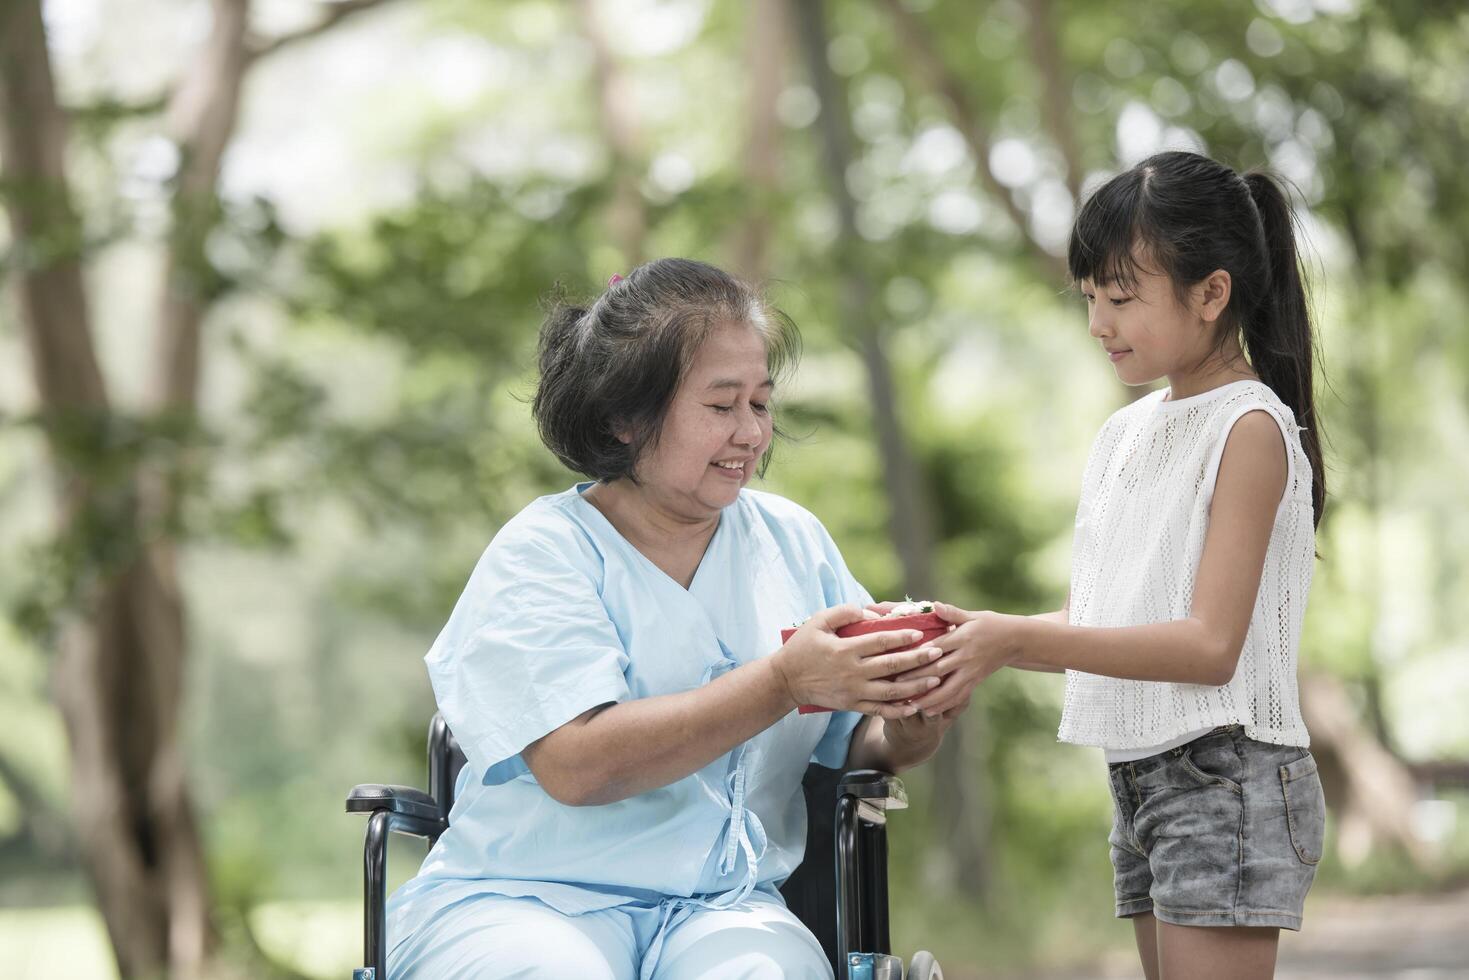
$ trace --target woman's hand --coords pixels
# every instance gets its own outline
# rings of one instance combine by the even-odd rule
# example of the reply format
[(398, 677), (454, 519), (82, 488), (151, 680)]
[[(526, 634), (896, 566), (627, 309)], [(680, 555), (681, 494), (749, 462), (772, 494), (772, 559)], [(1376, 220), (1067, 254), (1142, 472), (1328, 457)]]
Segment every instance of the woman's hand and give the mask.
[(934, 612), (956, 628), (930, 642), (945, 652), (941, 658), (894, 679), (904, 683), (924, 677), (939, 677), (943, 680), (936, 688), (915, 699), (913, 703), (925, 714), (950, 718), (964, 710), (975, 687), (999, 668), (1016, 662), (1020, 652), (1013, 639), (1012, 621), (1016, 618), (991, 611), (971, 612), (943, 603), (935, 603)]
[(915, 714), (898, 718), (864, 718), (853, 734), (846, 763), (848, 769), (876, 769), (891, 772), (900, 772), (926, 761), (934, 754), (961, 708), (941, 714)]
[(852, 710), (893, 720), (913, 715), (920, 709), (913, 704), (895, 703), (913, 699), (937, 687), (941, 682), (937, 676), (915, 676), (903, 681), (885, 679), (936, 662), (941, 652), (932, 644), (910, 651), (890, 652), (918, 641), (922, 634), (915, 630), (882, 631), (845, 639), (834, 634), (837, 629), (867, 618), (858, 606), (850, 605), (829, 608), (812, 617), (772, 656), (793, 704), (818, 704), (840, 710)]
[[(895, 754), (902, 758), (916, 757), (922, 759), (928, 758), (939, 743), (961, 709), (955, 711), (940, 713), (927, 713), (920, 711), (912, 715), (895, 719), (884, 719), (883, 724), (884, 737)], [(969, 702), (966, 696), (965, 705)]]

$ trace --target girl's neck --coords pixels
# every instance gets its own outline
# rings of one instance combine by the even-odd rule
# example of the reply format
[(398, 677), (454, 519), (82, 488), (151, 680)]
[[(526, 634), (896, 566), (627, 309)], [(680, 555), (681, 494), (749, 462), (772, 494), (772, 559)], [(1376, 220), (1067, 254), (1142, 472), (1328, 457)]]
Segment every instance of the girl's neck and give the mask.
[(1237, 343), (1231, 343), (1224, 351), (1214, 352), (1192, 368), (1168, 374), (1169, 388), (1168, 400), (1177, 400), (1201, 394), (1230, 383), (1242, 380), (1258, 380), (1258, 376), (1245, 358)]

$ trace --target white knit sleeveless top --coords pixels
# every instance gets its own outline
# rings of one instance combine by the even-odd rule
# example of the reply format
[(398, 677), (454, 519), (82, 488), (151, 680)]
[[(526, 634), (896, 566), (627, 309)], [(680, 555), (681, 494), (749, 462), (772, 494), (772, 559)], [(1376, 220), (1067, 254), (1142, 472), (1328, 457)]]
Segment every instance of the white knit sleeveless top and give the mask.
[(1250, 410), (1264, 409), (1278, 422), (1287, 448), (1289, 477), (1276, 514), (1251, 622), (1233, 679), (1221, 686), (1127, 680), (1068, 670), (1059, 740), (1120, 751), (1158, 745), (1187, 734), (1220, 725), (1242, 724), (1248, 737), (1271, 743), (1306, 746), (1310, 741), (1300, 713), (1297, 683), (1297, 654), (1314, 561), (1312, 474), (1293, 414), (1265, 384), (1247, 379), (1176, 401), (1165, 400), (1166, 390), (1152, 393), (1113, 414), (1096, 438), (1087, 464), (1075, 524), (1069, 623), (1089, 627), (1123, 627), (1187, 618), (1209, 519), (1210, 504), (1226, 439), (1235, 422)]

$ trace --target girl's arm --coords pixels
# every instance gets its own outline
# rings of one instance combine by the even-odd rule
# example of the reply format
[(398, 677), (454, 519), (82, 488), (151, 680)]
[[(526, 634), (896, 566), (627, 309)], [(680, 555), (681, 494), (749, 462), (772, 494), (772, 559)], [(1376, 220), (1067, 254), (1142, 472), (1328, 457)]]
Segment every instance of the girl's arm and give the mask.
[(918, 710), (898, 702), (929, 690), (936, 681), (926, 677), (896, 683), (884, 677), (930, 662), (938, 655), (930, 644), (913, 651), (886, 653), (917, 640), (918, 631), (880, 632), (850, 639), (836, 637), (833, 630), (863, 617), (857, 606), (845, 606), (823, 611), (773, 655), (748, 663), (694, 690), (627, 701), (591, 709), (525, 747), (521, 755), (541, 786), (557, 801), (570, 805), (604, 805), (670, 784), (698, 770), (770, 726), (801, 703), (820, 703), (898, 717)]
[[(1063, 607), (1059, 610), (1033, 615), (1032, 619), (1063, 623), (1068, 623), (1070, 595), (1069, 591)], [(1038, 672), (1059, 673), (1064, 672), (1063, 668), (1034, 663), (1017, 662), (1009, 665), (1017, 668)], [(893, 600), (869, 604), (866, 608), (885, 615), (897, 604)], [(862, 768), (849, 761), (848, 768)], [(949, 714), (955, 709), (947, 709), (944, 714)], [(964, 701), (964, 707), (969, 703), (967, 697)], [(883, 766), (872, 766), (872, 768), (887, 768)]]
[[(1069, 622), (1070, 591), (1060, 610), (1032, 615), (1030, 619), (1046, 622), (1065, 624)], [(1059, 673), (1064, 672), (1064, 668), (1040, 663), (1022, 662), (1017, 662), (1010, 664), (1015, 668), (1038, 672)]]
[(1229, 434), (1219, 469), (1189, 617), (1169, 622), (1118, 628), (1077, 627), (1047, 617), (1018, 617), (989, 612), (972, 613), (939, 604), (935, 610), (958, 627), (933, 642), (947, 654), (934, 664), (909, 672), (903, 679), (942, 673), (945, 682), (915, 702), (925, 711), (945, 711), (1001, 666), (1024, 664), (1033, 668), (1072, 669), (1119, 678), (1219, 686), (1232, 679), (1250, 623), (1274, 520), (1288, 476), (1284, 442), (1275, 420), (1263, 410), (1242, 415)]

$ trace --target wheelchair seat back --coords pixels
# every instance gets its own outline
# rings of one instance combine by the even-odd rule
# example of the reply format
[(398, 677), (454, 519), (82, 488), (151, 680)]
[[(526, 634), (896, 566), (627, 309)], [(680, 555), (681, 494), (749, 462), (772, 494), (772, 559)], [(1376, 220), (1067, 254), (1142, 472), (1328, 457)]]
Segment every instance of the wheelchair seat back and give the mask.
[(435, 713), (429, 727), (427, 751), (429, 768), (429, 790), (446, 820), (454, 802), (456, 781), (467, 760), (456, 738), (440, 714)]

